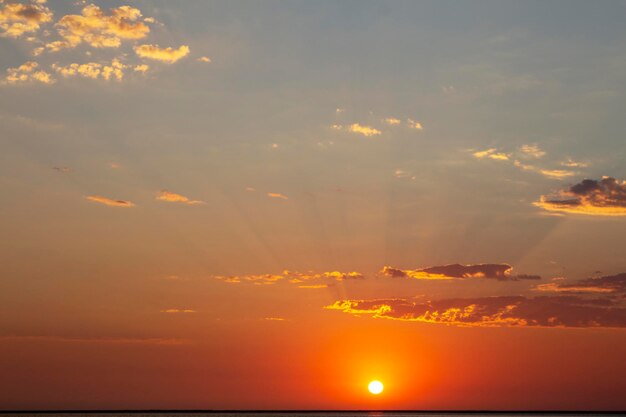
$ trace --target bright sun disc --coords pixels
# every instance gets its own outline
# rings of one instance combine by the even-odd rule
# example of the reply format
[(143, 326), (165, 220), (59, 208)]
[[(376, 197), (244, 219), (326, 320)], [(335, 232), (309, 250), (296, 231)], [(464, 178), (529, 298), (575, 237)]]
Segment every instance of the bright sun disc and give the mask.
[(376, 395), (380, 394), (383, 390), (383, 385), (380, 381), (376, 380), (369, 382), (368, 388), (369, 392)]

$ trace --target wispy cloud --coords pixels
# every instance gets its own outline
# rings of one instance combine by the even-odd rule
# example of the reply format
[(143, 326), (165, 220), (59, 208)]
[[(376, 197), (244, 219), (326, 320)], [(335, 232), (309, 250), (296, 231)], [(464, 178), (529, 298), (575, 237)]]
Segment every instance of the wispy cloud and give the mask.
[(165, 190), (162, 190), (157, 193), (156, 198), (157, 200), (166, 202), (181, 203), (189, 205), (193, 205), (204, 204), (204, 202), (199, 200), (192, 200), (185, 196)]
[(626, 273), (622, 273), (615, 275), (589, 278), (570, 283), (560, 281), (536, 286), (534, 290), (546, 292), (590, 293), (626, 293)]
[(388, 266), (383, 267), (380, 272), (383, 275), (395, 278), (409, 278), (423, 280), (446, 280), (455, 279), (478, 278), (494, 279), (502, 281), (533, 280), (538, 280), (542, 277), (535, 275), (512, 275), (513, 267), (507, 264), (473, 264), (469, 265), (453, 264), (430, 267), (412, 270), (404, 270)]
[(383, 119), (383, 122), (389, 125), (399, 125), (401, 122), (401, 120), (393, 117), (390, 117)]
[(271, 198), (273, 198), (287, 200), (290, 198), (280, 193), (278, 193), (268, 192), (266, 195)]
[(407, 126), (412, 129), (419, 130), (423, 130), (423, 127), (421, 123), (412, 119), (408, 118), (410, 119), (407, 119)]
[(500, 152), (495, 148), (490, 148), (482, 151), (477, 151), (472, 153), (473, 156), (479, 159), (488, 158), (495, 160), (509, 161), (510, 154)]
[(279, 274), (244, 275), (226, 276), (215, 276), (214, 278), (231, 284), (250, 283), (257, 285), (272, 285), (278, 282), (285, 282), (291, 284), (296, 284), (300, 288), (311, 289), (326, 288), (330, 282), (353, 280), (360, 280), (366, 278), (360, 272), (352, 271), (344, 272), (338, 271), (314, 272), (300, 272), (286, 270)]
[(535, 172), (545, 176), (546, 177), (554, 179), (562, 179), (570, 177), (576, 175), (576, 172), (568, 170), (556, 169), (545, 169), (537, 167), (533, 165), (525, 164), (518, 160), (513, 161), (514, 166), (521, 169), (525, 171)]
[(416, 180), (416, 176), (409, 172), (405, 171), (401, 169), (396, 169), (394, 172), (394, 176), (401, 179), (404, 178), (408, 178), (412, 180)]
[(174, 314), (181, 314), (196, 313), (196, 310), (188, 309), (166, 309), (160, 311), (161, 313)]
[(626, 216), (626, 181), (621, 181), (611, 177), (604, 177), (600, 180), (586, 179), (579, 183), (559, 192), (554, 196), (541, 196), (539, 200), (532, 204), (546, 210), (567, 213), (600, 216)]
[(206, 56), (202, 56), (196, 59), (198, 60), (196, 61), (206, 63), (210, 63), (212, 62), (210, 58)]
[(140, 57), (172, 64), (185, 57), (189, 54), (190, 50), (187, 45), (182, 45), (176, 49), (172, 48), (173, 47), (162, 48), (157, 45), (145, 44), (134, 47), (136, 54)]
[(541, 149), (537, 144), (525, 144), (520, 147), (520, 151), (523, 155), (534, 158), (541, 158), (546, 155), (546, 152)]
[(576, 161), (570, 158), (569, 158), (559, 164), (563, 166), (573, 168), (586, 168), (590, 166), (590, 164), (586, 162), (578, 161)]
[(120, 200), (116, 200), (101, 196), (95, 195), (90, 195), (85, 197), (87, 200), (113, 207), (130, 208), (136, 205), (130, 201)]

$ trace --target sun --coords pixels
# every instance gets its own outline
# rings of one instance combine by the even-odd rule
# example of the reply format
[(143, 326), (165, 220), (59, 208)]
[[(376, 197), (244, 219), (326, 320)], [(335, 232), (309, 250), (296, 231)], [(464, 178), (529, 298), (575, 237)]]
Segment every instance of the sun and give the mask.
[(384, 388), (383, 383), (377, 380), (374, 380), (369, 383), (368, 388), (369, 392), (375, 395), (381, 394)]

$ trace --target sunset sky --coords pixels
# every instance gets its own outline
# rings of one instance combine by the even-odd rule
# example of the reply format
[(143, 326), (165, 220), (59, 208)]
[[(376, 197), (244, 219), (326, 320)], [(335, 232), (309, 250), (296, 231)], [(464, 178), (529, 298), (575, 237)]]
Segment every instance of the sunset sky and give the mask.
[[(370, 1), (366, 0), (318, 1), (90, 1), (0, 0), (0, 409), (626, 409), (626, 1)], [(371, 380), (383, 381), (384, 393), (374, 397), (366, 388)]]

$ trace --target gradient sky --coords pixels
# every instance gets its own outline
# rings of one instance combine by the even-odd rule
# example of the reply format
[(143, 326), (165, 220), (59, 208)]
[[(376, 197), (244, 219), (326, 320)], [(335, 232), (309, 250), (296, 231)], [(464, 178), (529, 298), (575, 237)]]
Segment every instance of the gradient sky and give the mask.
[[(146, 408), (477, 409), (626, 409), (626, 122), (626, 1), (618, 1), (206, 1), (0, 1), (0, 388), (0, 409)], [(374, 397), (365, 389), (372, 378), (383, 381), (386, 391)]]

